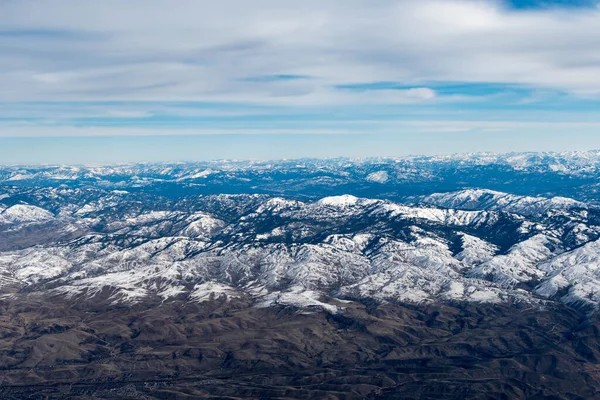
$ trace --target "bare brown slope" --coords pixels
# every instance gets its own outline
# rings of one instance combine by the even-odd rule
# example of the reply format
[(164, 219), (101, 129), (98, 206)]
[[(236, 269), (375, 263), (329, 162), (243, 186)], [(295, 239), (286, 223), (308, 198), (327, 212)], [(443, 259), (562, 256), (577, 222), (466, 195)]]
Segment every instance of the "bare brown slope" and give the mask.
[(600, 324), (596, 316), (589, 320), (571, 309), (561, 306), (544, 309), (517, 306), (433, 306), (417, 308), (395, 305), (373, 307), (350, 303), (342, 314), (330, 315), (319, 310), (309, 313), (289, 308), (257, 309), (242, 303), (213, 302), (202, 305), (178, 302), (140, 305), (131, 308), (62, 303), (6, 300), (1, 303), (0, 330), (0, 396), (4, 399), (39, 398), (122, 399), (261, 398), (402, 398), (461, 399), (465, 398), (498, 399), (559, 399), (600, 398), (600, 351), (598, 340)]

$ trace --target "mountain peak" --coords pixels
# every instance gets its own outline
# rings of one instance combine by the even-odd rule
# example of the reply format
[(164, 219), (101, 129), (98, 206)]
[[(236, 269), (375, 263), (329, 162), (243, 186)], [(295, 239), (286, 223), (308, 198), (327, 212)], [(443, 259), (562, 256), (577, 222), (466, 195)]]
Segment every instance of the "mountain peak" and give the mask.
[(359, 198), (352, 195), (342, 195), (336, 196), (326, 197), (318, 201), (319, 204), (338, 208), (344, 208), (354, 206), (358, 204)]

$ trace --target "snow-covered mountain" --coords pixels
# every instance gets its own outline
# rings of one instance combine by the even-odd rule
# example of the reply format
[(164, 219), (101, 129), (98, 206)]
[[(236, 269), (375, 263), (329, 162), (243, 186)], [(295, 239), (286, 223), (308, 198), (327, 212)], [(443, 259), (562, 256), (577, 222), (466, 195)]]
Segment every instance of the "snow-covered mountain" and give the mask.
[(589, 308), (599, 304), (600, 275), (596, 276), (593, 265), (600, 256), (600, 211), (595, 206), (565, 198), (526, 197), (486, 190), (472, 190), (423, 196), (414, 204), (402, 204), (387, 200), (362, 198), (351, 195), (329, 196), (312, 202), (265, 195), (211, 195), (171, 197), (143, 192), (134, 193), (96, 188), (6, 188), (0, 214), (0, 235), (5, 244), (0, 253), (0, 293), (15, 299), (21, 296), (118, 304), (159, 301), (204, 302), (217, 299), (225, 301), (242, 299), (255, 307), (289, 305), (302, 308), (314, 307), (336, 313), (348, 302), (374, 301), (418, 304), (439, 302), (528, 303), (542, 306), (553, 301)]
[(360, 197), (414, 202), (416, 198), (436, 193), (460, 191), (469, 188), (483, 188), (522, 196), (551, 198), (556, 197), (570, 198), (588, 203), (599, 203), (600, 151), (554, 153), (471, 154), (367, 159), (312, 159), (269, 161), (243, 161), (227, 160), (211, 162), (113, 165), (105, 166), (10, 166), (0, 167), (0, 186), (21, 188), (31, 187), (78, 188), (93, 187), (111, 190), (139, 192), (143, 191), (172, 196), (210, 194), (260, 194), (314, 201), (324, 197), (350, 194)]
[(47, 221), (55, 217), (51, 212), (40, 208), (28, 205), (18, 204), (3, 209), (0, 213), (0, 224), (8, 224), (31, 223)]
[(600, 326), (600, 214), (596, 152), (571, 154), (476, 155), (369, 160), (303, 160), (258, 163), (238, 162), (127, 165), (103, 167), (0, 167), (0, 398), (214, 398), (499, 398), (597, 398), (600, 391), (598, 334)]
[(468, 210), (499, 210), (527, 216), (538, 216), (551, 211), (586, 209), (586, 204), (569, 198), (559, 197), (545, 198), (541, 197), (521, 196), (489, 190), (475, 189), (448, 193), (438, 193), (426, 196), (422, 200), (425, 204), (430, 204), (445, 208)]

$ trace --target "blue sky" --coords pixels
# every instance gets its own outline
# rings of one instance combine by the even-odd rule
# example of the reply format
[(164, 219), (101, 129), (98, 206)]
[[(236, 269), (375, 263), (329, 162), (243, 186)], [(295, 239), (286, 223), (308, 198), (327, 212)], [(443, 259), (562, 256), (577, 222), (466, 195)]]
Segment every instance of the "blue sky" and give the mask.
[(73, 0), (22, 1), (0, 2), (0, 163), (93, 163), (139, 161), (164, 161), (227, 158), (247, 159), (355, 156), (392, 156), (470, 151), (555, 151), (600, 148), (600, 9), (596, 0), (383, 0), (376, 2), (353, 0), (308, 0), (301, 2), (224, 0), (217, 3), (180, 0), (175, 8), (169, 0), (106, 0), (98, 3)]
[(511, 0), (507, 3), (511, 6), (518, 9), (536, 9), (560, 6), (563, 7), (594, 7), (598, 3), (597, 0)]

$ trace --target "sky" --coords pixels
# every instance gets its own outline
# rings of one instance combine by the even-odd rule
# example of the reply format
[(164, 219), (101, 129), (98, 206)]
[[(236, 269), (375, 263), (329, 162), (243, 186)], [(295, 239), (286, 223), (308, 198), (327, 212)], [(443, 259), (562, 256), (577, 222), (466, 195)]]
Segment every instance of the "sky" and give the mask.
[(597, 0), (307, 0), (221, 0), (217, 2), (194, 0), (106, 0), (95, 2), (75, 0), (0, 0), (0, 164), (97, 163), (223, 159), (268, 159), (310, 157), (366, 157), (486, 151), (550, 151), (600, 149), (600, 6)]

